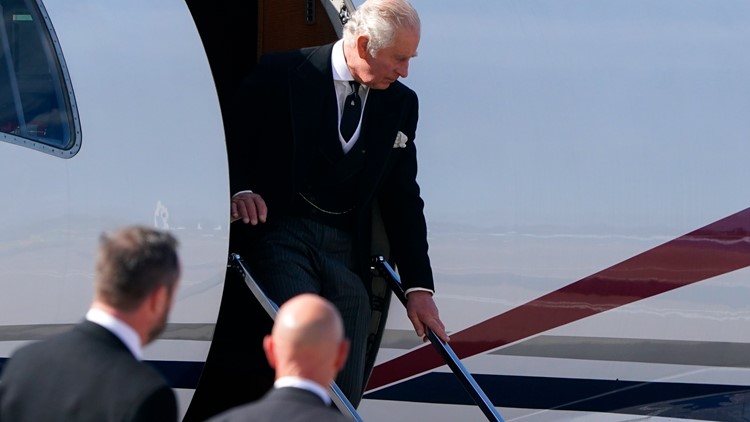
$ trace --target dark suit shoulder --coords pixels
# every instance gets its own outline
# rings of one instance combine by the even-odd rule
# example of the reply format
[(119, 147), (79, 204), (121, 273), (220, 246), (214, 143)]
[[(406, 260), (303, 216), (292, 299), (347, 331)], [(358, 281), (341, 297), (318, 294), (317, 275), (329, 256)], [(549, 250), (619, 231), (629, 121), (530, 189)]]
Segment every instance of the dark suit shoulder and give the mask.
[[(246, 106), (248, 99), (270, 92), (276, 93), (280, 83), (286, 83), (290, 71), (304, 66), (312, 60), (318, 62), (326, 56), (330, 61), (330, 52), (333, 44), (321, 46), (311, 47), (293, 50), (266, 53), (262, 55), (254, 69), (244, 77), (236, 97), (237, 106), (240, 110)], [(247, 111), (241, 111), (240, 121), (245, 119)]]
[(330, 58), (330, 52), (332, 49), (333, 44), (323, 45), (303, 48), (299, 49), (275, 52), (269, 52), (262, 55), (258, 63), (258, 68), (267, 67), (287, 68), (301, 63), (308, 60), (312, 57), (318, 54), (324, 54)]
[(314, 393), (296, 388), (282, 388), (280, 389), (273, 389), (258, 401), (231, 409), (209, 420), (209, 422), (237, 422), (251, 420), (258, 422), (282, 421), (289, 422), (316, 422), (320, 421), (345, 422), (349, 419), (336, 409), (325, 405)]
[(416, 92), (399, 80), (397, 80), (390, 85), (388, 89), (389, 90), (402, 95), (414, 96), (415, 97), (417, 96)]
[(11, 357), (11, 361), (18, 362), (31, 360), (44, 359), (54, 360), (59, 358), (63, 358), (67, 359), (69, 353), (73, 351), (80, 351), (93, 347), (100, 347), (126, 350), (125, 345), (113, 334), (104, 328), (88, 321), (84, 321), (71, 329), (54, 335), (43, 340), (31, 343), (22, 347), (15, 351)]
[[(0, 396), (0, 410), (4, 421), (6, 416), (13, 415), (9, 420), (21, 421), (34, 420), (57, 420), (100, 421), (108, 420), (131, 421), (175, 421), (177, 417), (176, 399), (173, 392), (164, 379), (153, 367), (136, 359), (122, 341), (106, 329), (90, 322), (83, 322), (69, 331), (26, 346), (14, 353), (3, 371), (3, 392)], [(39, 401), (44, 401), (45, 406), (38, 406)]]
[(97, 383), (105, 384), (111, 380), (107, 378), (108, 374), (119, 376), (127, 374), (127, 377), (110, 381), (114, 384), (134, 384), (144, 386), (152, 386), (156, 389), (166, 386), (166, 381), (151, 365), (138, 361), (124, 343), (114, 334), (107, 329), (89, 321), (84, 321), (68, 331), (58, 334), (47, 339), (24, 346), (12, 355), (10, 361), (15, 365), (47, 366), (78, 370), (84, 378), (80, 381), (88, 381), (84, 375), (101, 376)]

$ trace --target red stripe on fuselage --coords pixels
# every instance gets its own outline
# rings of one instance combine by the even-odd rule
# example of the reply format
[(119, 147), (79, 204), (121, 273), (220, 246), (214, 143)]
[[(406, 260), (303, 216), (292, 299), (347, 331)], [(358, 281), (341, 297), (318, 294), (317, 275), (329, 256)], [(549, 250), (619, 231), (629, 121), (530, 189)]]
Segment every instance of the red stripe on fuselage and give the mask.
[[(750, 208), (744, 210), (635, 256), (597, 273), (475, 325), (451, 335), (451, 347), (459, 358), (470, 357), (581, 319), (602, 312), (719, 275), (750, 266)], [(433, 347), (425, 346), (377, 366), (374, 370), (367, 386), (368, 391), (435, 368), (445, 364)]]

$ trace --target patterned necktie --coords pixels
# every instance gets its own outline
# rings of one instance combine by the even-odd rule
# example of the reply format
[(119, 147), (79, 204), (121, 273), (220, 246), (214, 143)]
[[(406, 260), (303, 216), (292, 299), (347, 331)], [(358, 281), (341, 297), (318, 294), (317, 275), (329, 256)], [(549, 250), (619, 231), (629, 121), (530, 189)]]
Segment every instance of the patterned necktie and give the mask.
[(354, 81), (350, 81), (352, 91), (346, 98), (344, 102), (344, 107), (341, 119), (340, 128), (340, 132), (344, 140), (347, 142), (351, 139), (359, 124), (362, 108), (361, 99), (358, 92), (359, 90), (360, 83)]

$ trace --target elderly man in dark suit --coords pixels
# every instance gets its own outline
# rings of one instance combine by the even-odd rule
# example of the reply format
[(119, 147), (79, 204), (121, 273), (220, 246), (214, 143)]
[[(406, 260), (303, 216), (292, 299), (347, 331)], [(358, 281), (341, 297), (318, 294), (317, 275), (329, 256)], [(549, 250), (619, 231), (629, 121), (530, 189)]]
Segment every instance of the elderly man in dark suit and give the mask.
[(333, 44), (265, 55), (241, 89), (235, 117), (229, 124), (228, 144), (231, 161), (232, 215), (248, 224), (234, 228), (233, 238), (242, 237), (244, 244), (237, 248), (247, 259), (254, 276), (277, 304), (303, 292), (320, 294), (332, 301), (342, 314), (352, 349), (348, 362), (336, 382), (356, 407), (359, 403), (365, 382), (365, 353), (371, 313), (369, 292), (373, 204), (377, 203), (390, 244), (390, 250), (408, 294), (407, 313), (420, 337), (427, 327), (447, 341), (447, 335), (432, 297), (434, 288), (426, 237), (426, 226), (417, 175), (415, 139), (418, 116), (417, 94), (397, 80), (408, 75), (409, 61), (416, 56), (420, 35), (420, 18), (407, 0), (367, 0), (354, 12), (344, 28), (344, 38)]
[(276, 317), (271, 335), (264, 338), (263, 346), (267, 359), (276, 372), (274, 388), (257, 402), (236, 407), (209, 420), (213, 422), (254, 421), (316, 422), (320, 421), (335, 422), (344, 422), (349, 420), (331, 405), (331, 400), (327, 394), (327, 388), (346, 361), (350, 343), (344, 338), (341, 316), (331, 303), (317, 295), (308, 293), (296, 296), (283, 304)]
[(143, 227), (128, 227), (109, 235), (102, 235), (96, 267), (94, 300), (84, 320), (69, 331), (19, 349), (11, 357), (0, 378), (0, 420), (10, 422), (68, 421), (83, 422), (162, 422), (177, 421), (177, 405), (174, 393), (159, 373), (142, 361), (142, 346), (154, 340), (164, 329), (178, 283), (180, 270), (176, 250), (177, 242), (170, 234)]

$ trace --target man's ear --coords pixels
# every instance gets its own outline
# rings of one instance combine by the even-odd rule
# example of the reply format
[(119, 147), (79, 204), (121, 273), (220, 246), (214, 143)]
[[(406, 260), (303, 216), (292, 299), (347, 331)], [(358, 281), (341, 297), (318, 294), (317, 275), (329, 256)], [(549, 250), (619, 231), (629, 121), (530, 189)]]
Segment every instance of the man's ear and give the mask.
[(369, 44), (369, 37), (361, 35), (357, 37), (356, 42), (357, 51), (359, 58), (364, 60), (369, 57), (369, 52), (368, 48)]
[(161, 315), (165, 309), (169, 307), (169, 303), (171, 299), (171, 293), (169, 288), (164, 285), (160, 285), (156, 290), (152, 292), (148, 299), (149, 310), (153, 313)]
[(274, 344), (271, 335), (266, 335), (263, 340), (263, 347), (266, 357), (270, 367), (276, 369), (276, 361), (274, 353)]

